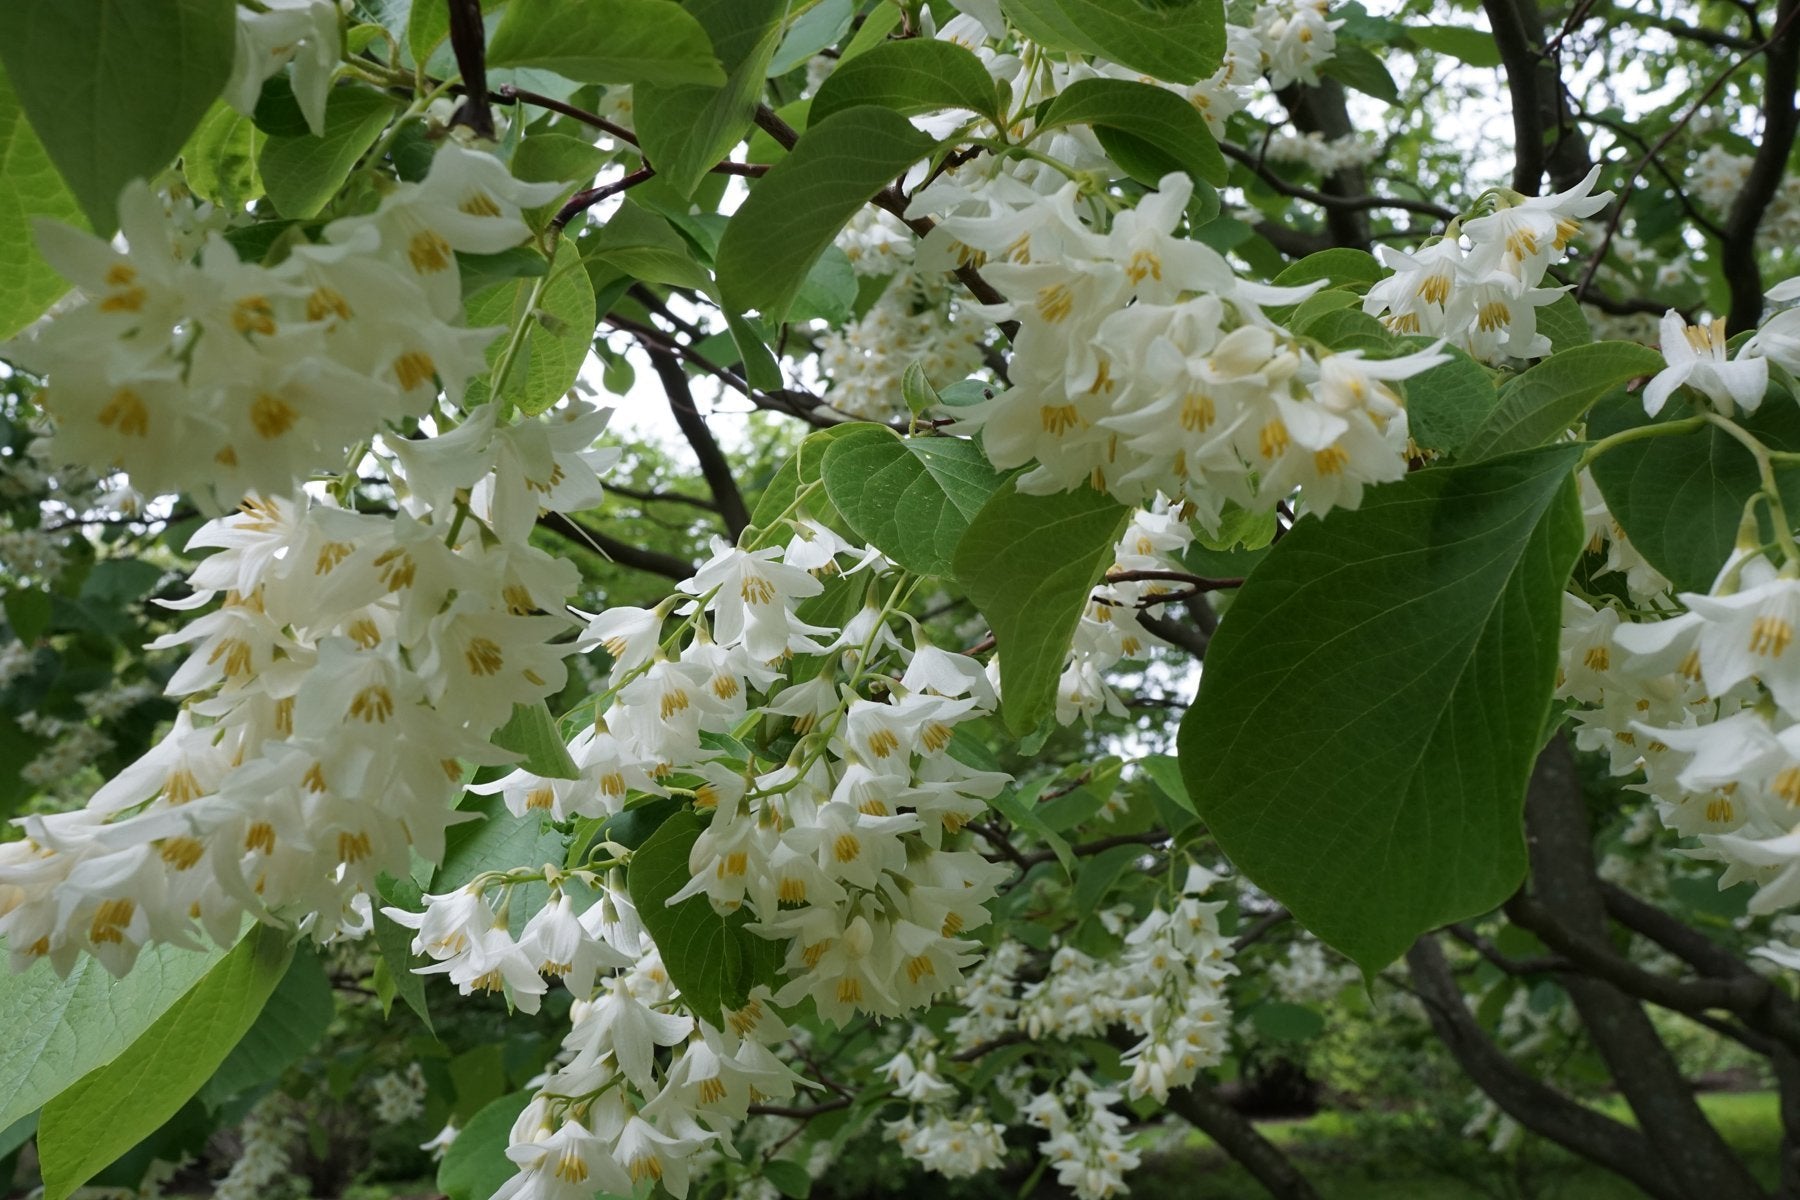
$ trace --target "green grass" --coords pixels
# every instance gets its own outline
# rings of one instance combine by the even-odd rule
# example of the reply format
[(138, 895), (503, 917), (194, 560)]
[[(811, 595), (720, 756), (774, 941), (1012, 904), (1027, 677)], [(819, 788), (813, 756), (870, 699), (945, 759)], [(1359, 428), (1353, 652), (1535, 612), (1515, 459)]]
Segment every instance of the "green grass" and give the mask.
[[(1363, 1119), (1328, 1111), (1304, 1120), (1260, 1124), (1259, 1130), (1288, 1154), (1327, 1200), (1639, 1200), (1644, 1194), (1628, 1182), (1573, 1158), (1548, 1142), (1528, 1136), (1509, 1154), (1493, 1155), (1477, 1144), (1435, 1131), (1409, 1139), (1396, 1131), (1371, 1140)], [(1149, 1155), (1130, 1181), (1135, 1200), (1260, 1200), (1267, 1194), (1248, 1173), (1197, 1133), (1185, 1146)], [(1704, 1094), (1699, 1101), (1713, 1124), (1766, 1185), (1775, 1183), (1781, 1133), (1775, 1093), (1757, 1092)], [(1627, 1123), (1631, 1114), (1621, 1101), (1598, 1106)]]

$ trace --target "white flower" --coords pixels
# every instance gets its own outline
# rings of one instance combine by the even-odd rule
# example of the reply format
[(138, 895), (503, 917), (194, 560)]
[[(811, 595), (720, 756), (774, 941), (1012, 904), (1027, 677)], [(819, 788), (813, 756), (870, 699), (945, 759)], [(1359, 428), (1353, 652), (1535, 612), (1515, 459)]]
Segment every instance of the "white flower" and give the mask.
[(1685, 384), (1706, 396), (1727, 416), (1738, 410), (1753, 412), (1761, 405), (1768, 382), (1768, 361), (1741, 353), (1735, 361), (1728, 357), (1723, 319), (1701, 326), (1688, 326), (1673, 309), (1662, 318), (1660, 347), (1668, 366), (1646, 385), (1643, 395), (1645, 410), (1649, 416), (1658, 415), (1676, 388)]

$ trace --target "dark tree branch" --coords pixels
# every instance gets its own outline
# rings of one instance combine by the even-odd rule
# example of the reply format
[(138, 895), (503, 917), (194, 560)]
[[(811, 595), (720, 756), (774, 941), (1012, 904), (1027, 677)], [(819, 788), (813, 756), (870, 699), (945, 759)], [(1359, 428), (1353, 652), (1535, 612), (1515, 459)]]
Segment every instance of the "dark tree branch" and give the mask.
[(1656, 1200), (1687, 1200), (1688, 1195), (1656, 1160), (1647, 1138), (1635, 1129), (1580, 1104), (1521, 1069), (1490, 1040), (1467, 1009), (1463, 995), (1436, 940), (1429, 935), (1418, 940), (1405, 956), (1409, 970), (1434, 1032), (1472, 1082), (1500, 1108), (1527, 1129), (1634, 1182)]
[(1787, 175), (1788, 162), (1800, 124), (1800, 110), (1796, 104), (1796, 85), (1800, 80), (1800, 29), (1794, 21), (1800, 13), (1800, 0), (1780, 0), (1776, 29), (1766, 44), (1766, 65), (1761, 105), (1763, 128), (1750, 171), (1728, 214), (1720, 254), (1721, 271), (1730, 288), (1731, 300), (1726, 329), (1733, 334), (1756, 328), (1764, 306), (1762, 277), (1756, 254), (1756, 241), (1764, 216)]
[(465, 125), (481, 138), (494, 139), (496, 131), (488, 98), (485, 63), (485, 41), (480, 0), (447, 0), (449, 16), (449, 35), (464, 89), (463, 99), (451, 118), (451, 125)]
[(841, 424), (851, 419), (838, 413), (818, 397), (791, 387), (769, 392), (756, 390), (739, 374), (714, 362), (655, 327), (609, 312), (601, 318), (606, 324), (636, 337), (642, 342), (655, 343), (698, 369), (717, 378), (761, 408), (797, 417), (818, 428), (825, 428)]
[[(1294, 85), (1278, 93), (1296, 128), (1303, 133), (1317, 132), (1330, 140), (1353, 134), (1355, 127), (1349, 115), (1344, 87), (1338, 80), (1326, 77), (1316, 86)], [(1371, 246), (1367, 208), (1316, 199), (1325, 209), (1325, 225), (1335, 245), (1366, 250)], [(1362, 201), (1370, 191), (1365, 171), (1358, 166), (1345, 168), (1324, 177), (1318, 196), (1344, 200)], [(1280, 191), (1285, 191), (1284, 185), (1271, 183)], [(1253, 168), (1262, 173), (1260, 161)]]
[(1197, 659), (1203, 659), (1210, 640), (1211, 633), (1168, 616), (1158, 617), (1143, 611), (1135, 611), (1132, 615), (1136, 621), (1146, 632), (1163, 641), (1187, 651)]
[(652, 178), (655, 173), (653, 168), (646, 166), (609, 183), (577, 191), (552, 218), (549, 226), (559, 232), (576, 216), (614, 195), (619, 194)]
[(1166, 1107), (1205, 1133), (1249, 1172), (1277, 1200), (1319, 1200), (1319, 1194), (1286, 1155), (1258, 1132), (1248, 1119), (1234, 1109), (1205, 1080), (1196, 1080), (1194, 1084), (1170, 1093)]
[(1291, 918), (1291, 913), (1283, 906), (1261, 915), (1243, 929), (1233, 940), (1233, 953), (1241, 952), (1262, 939), (1269, 933)]
[[(1568, 99), (1556, 54), (1544, 46), (1545, 23), (1536, 0), (1483, 0), (1483, 7), (1489, 16), (1511, 97), (1515, 134), (1514, 190), (1527, 195), (1537, 195), (1546, 172), (1557, 189), (1570, 187), (1586, 175), (1592, 164), (1585, 141), (1572, 124)], [(1577, 3), (1556, 42), (1557, 47), (1585, 12), (1584, 6)]]
[(633, 132), (596, 114), (559, 100), (506, 84), (490, 95), (490, 99), (509, 104), (527, 103), (566, 116), (600, 130), (621, 141), (634, 146), (639, 144)]
[[(1761, 1188), (1698, 1106), (1676, 1062), (1637, 1000), (1606, 979), (1571, 973), (1562, 979), (1592, 1042), (1638, 1120), (1666, 1174), (1686, 1195), (1719, 1200), (1749, 1200), (1762, 1195)], [(1574, 757), (1560, 734), (1540, 753), (1527, 794), (1526, 823), (1533, 895), (1569, 935), (1565, 945), (1605, 938), (1606, 911), (1594, 867), (1587, 813)]]
[(730, 464), (696, 406), (686, 374), (678, 357), (654, 341), (642, 340), (642, 344), (662, 384), (675, 420), (696, 456), (702, 473), (730, 539), (734, 541), (750, 523), (749, 511), (738, 487)]
[(693, 565), (674, 555), (635, 546), (611, 537), (576, 521), (565, 514), (547, 511), (539, 516), (538, 526), (585, 546), (621, 566), (665, 577), (678, 582), (688, 579), (694, 572)]
[[(1419, 213), (1445, 223), (1457, 215), (1454, 210), (1430, 201), (1364, 194), (1336, 194), (1319, 191), (1291, 182), (1260, 163), (1255, 155), (1231, 143), (1221, 143), (1220, 147), (1226, 155), (1250, 167), (1277, 192), (1321, 206), (1331, 212), (1359, 213), (1377, 209), (1394, 209)], [(1369, 240), (1366, 235), (1361, 237), (1361, 244), (1366, 245)], [(1333, 244), (1343, 244), (1334, 240)]]
[(1509, 975), (1523, 976), (1557, 972), (1569, 969), (1570, 963), (1565, 959), (1549, 956), (1530, 959), (1513, 959), (1507, 956), (1490, 940), (1467, 925), (1455, 923), (1445, 927), (1445, 931), (1476, 951), (1487, 961)]

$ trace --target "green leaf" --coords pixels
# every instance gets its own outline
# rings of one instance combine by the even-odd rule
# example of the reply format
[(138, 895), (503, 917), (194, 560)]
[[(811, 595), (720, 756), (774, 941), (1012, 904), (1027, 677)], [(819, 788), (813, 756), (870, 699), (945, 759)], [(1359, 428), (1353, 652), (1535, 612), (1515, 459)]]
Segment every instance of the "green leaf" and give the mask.
[(696, 289), (709, 295), (714, 292), (712, 277), (696, 258), (693, 246), (664, 217), (648, 211), (628, 199), (589, 237), (582, 238), (585, 259), (604, 262), (640, 281)]
[(1399, 103), (1399, 95), (1397, 85), (1381, 60), (1363, 46), (1340, 41), (1333, 56), (1322, 67), (1323, 73), (1352, 88), (1391, 104)]
[(505, 1153), (510, 1141), (510, 1129), (533, 1097), (529, 1091), (519, 1091), (492, 1101), (475, 1114), (446, 1151), (437, 1173), (436, 1186), (452, 1200), (488, 1200), (518, 1172)]
[(608, 152), (585, 140), (565, 134), (550, 132), (538, 132), (525, 137), (514, 152), (510, 165), (512, 175), (524, 182), (560, 182), (568, 185), (554, 202), (524, 211), (525, 219), (534, 230), (541, 232), (562, 204), (577, 190), (590, 184), (609, 157)]
[[(565, 837), (541, 812), (529, 811), (522, 817), (514, 817), (499, 795), (467, 797), (461, 811), (485, 818), (455, 825), (447, 832), (444, 861), (435, 872), (430, 889), (437, 894), (463, 887), (484, 871), (564, 862), (566, 852)], [(541, 884), (529, 884), (512, 888), (509, 916), (515, 935), (529, 917), (547, 902), (547, 889)]]
[(413, 972), (412, 931), (394, 921), (382, 911), (384, 905), (418, 913), (422, 907), (422, 891), (413, 880), (383, 876), (377, 881), (381, 903), (374, 905), (374, 935), (377, 947), (387, 967), (393, 989), (419, 1017), (428, 1031), (435, 1032), (426, 997), (423, 978)]
[(491, 738), (495, 745), (524, 756), (519, 768), (542, 777), (573, 780), (580, 777), (579, 770), (568, 753), (558, 725), (544, 701), (540, 700), (534, 705), (515, 704), (511, 717)]
[(673, 0), (511, 0), (486, 49), (489, 67), (540, 67), (581, 83), (686, 84), (722, 85), (727, 77), (700, 22)]
[(1310, 254), (1282, 270), (1272, 282), (1278, 286), (1298, 286), (1318, 280), (1326, 280), (1334, 284), (1349, 283), (1373, 284), (1389, 274), (1374, 257), (1367, 252), (1350, 248), (1337, 247)]
[(969, 50), (955, 43), (923, 37), (882, 43), (834, 70), (820, 87), (811, 104), (809, 122), (815, 124), (836, 112), (862, 104), (880, 105), (906, 116), (946, 108), (962, 108), (1001, 122), (994, 82), (979, 59)]
[(1220, 0), (1195, 0), (1191, 3), (1151, 5), (1138, 0), (1002, 0), (1002, 10), (1026, 37), (1055, 49), (1086, 51), (1168, 82), (1190, 84), (1210, 76), (1221, 64), (1225, 48), (1225, 12)]
[(856, 14), (857, 0), (822, 0), (792, 22), (767, 68), (768, 75), (772, 78), (781, 76), (805, 64), (821, 51), (836, 44), (848, 32)]
[(1122, 845), (1111, 847), (1083, 861), (1076, 875), (1072, 899), (1073, 909), (1079, 919), (1084, 920), (1096, 914), (1108, 892), (1129, 867), (1150, 852), (1147, 847), (1140, 845)]
[[(1758, 469), (1748, 449), (1724, 431), (1710, 425), (1699, 431), (1620, 444), (1597, 457), (1589, 467), (1610, 511), (1638, 552), (1681, 591), (1708, 592), (1733, 548), (1747, 501), (1762, 488)], [(1681, 404), (1669, 404), (1654, 423), (1645, 416), (1641, 394), (1616, 390), (1597, 404), (1587, 423), (1590, 441), (1640, 426), (1684, 419), (1693, 414)], [(1800, 451), (1800, 408), (1774, 393), (1756, 412), (1735, 420), (1773, 451)], [(1787, 511), (1800, 511), (1800, 472), (1778, 468), (1776, 477)]]
[(1267, 1040), (1279, 1042), (1301, 1042), (1311, 1040), (1324, 1031), (1325, 1022), (1321, 1014), (1311, 1007), (1280, 1001), (1267, 1001), (1254, 1007), (1250, 1014), (1251, 1021), (1259, 1034)]
[(748, 197), (728, 222), (716, 255), (716, 272), (726, 308), (741, 313), (754, 308), (773, 320), (783, 315), (815, 259), (830, 245), (849, 217), (907, 167), (930, 151), (935, 142), (893, 111), (871, 105), (843, 110), (809, 127), (789, 154), (751, 187)]
[(777, 390), (785, 384), (779, 363), (767, 344), (767, 336), (761, 331), (760, 324), (743, 315), (726, 310), (725, 315), (730, 338), (737, 349), (746, 379), (754, 388), (765, 391)]
[(32, 588), (20, 588), (15, 586), (6, 592), (2, 602), (5, 616), (17, 641), (28, 645), (34, 642), (48, 630), (52, 618), (53, 606), (48, 592)]
[(387, 97), (370, 88), (353, 86), (336, 88), (329, 95), (323, 135), (270, 136), (257, 157), (257, 168), (268, 198), (282, 216), (299, 219), (316, 217), (342, 186), (361, 156), (369, 150), (395, 113), (395, 106)]
[(1551, 341), (1553, 354), (1579, 346), (1591, 344), (1594, 340), (1587, 317), (1573, 296), (1565, 293), (1552, 303), (1537, 310), (1537, 330)]
[(254, 1023), (199, 1092), (200, 1101), (215, 1110), (234, 1097), (276, 1079), (322, 1039), (335, 1013), (335, 996), (318, 955), (307, 948), (297, 952)]
[(229, 0), (167, 0), (151, 5), (138, 0), (12, 0), (0, 6), (0, 55), (33, 128), (96, 230), (108, 234), (117, 227), (116, 207), (122, 187), (133, 178), (153, 178), (169, 164), (228, 81), (236, 53), (236, 5)]
[(228, 955), (114, 1060), (84, 1076), (45, 1105), (39, 1121), (38, 1143), (46, 1200), (62, 1200), (168, 1120), (198, 1092), (254, 1023), (288, 966), (293, 951), (286, 932), (258, 924)]
[(1498, 404), (1462, 448), (1462, 458), (1473, 461), (1547, 443), (1574, 424), (1600, 396), (1636, 376), (1656, 374), (1665, 365), (1661, 354), (1642, 345), (1620, 342), (1600, 342), (1557, 353), (1518, 376), (1501, 390)]
[[(597, 322), (594, 292), (589, 277), (580, 265), (579, 249), (574, 239), (562, 239), (546, 276), (504, 283), (471, 297), (464, 305), (471, 326), (505, 326), (509, 333), (496, 338), (486, 351), (488, 364), (497, 369), (522, 321), (525, 330), (501, 386), (501, 397), (527, 414), (540, 413), (555, 404), (574, 383), (590, 351)], [(487, 398), (491, 381), (479, 381), (469, 389), (471, 404)]]
[(821, 471), (827, 494), (854, 532), (908, 570), (922, 575), (943, 576), (950, 574), (957, 547), (975, 515), (1003, 481), (972, 441), (954, 438), (902, 438), (885, 427), (866, 423), (835, 439), (826, 451)]
[(1057, 685), (1072, 638), (1091, 591), (1113, 559), (1114, 548), (1130, 512), (1116, 501), (1089, 488), (1045, 496), (1021, 494), (1011, 482), (996, 491), (975, 516), (954, 555), (955, 577), (989, 623), (999, 651), (1005, 727), (1021, 735), (1053, 712)]
[(794, 322), (821, 320), (834, 327), (840, 327), (853, 320), (853, 310), (859, 289), (858, 278), (848, 257), (841, 248), (830, 244), (813, 264), (803, 280), (787, 313), (787, 319)]
[(183, 175), (195, 195), (223, 208), (238, 209), (264, 194), (256, 160), (267, 138), (252, 120), (221, 102), (215, 104), (181, 151)]
[(1208, 650), (1199, 695), (1180, 728), (1180, 758), (1189, 794), (1222, 850), (1249, 879), (1288, 907), (1305, 926), (1373, 974), (1430, 928), (1487, 911), (1511, 895), (1526, 870), (1521, 817), (1525, 786), (1540, 744), (1556, 667), (1561, 591), (1585, 537), (1571, 474), (1581, 449), (1567, 444), (1476, 464), (1423, 471), (1366, 493), (1361, 509), (1297, 523), (1237, 593)]
[[(1492, 373), (1459, 349), (1445, 344), (1438, 349), (1450, 359), (1404, 382), (1410, 434), (1415, 443), (1426, 450), (1457, 451), (1489, 416), (1498, 400)], [(1427, 338), (1411, 338), (1413, 349), (1424, 349), (1432, 343)]]
[(51, 162), (39, 138), (27, 120), (4, 71), (0, 69), (0, 338), (8, 337), (27, 326), (68, 290), (69, 284), (46, 263), (38, 252), (31, 219), (35, 217), (49, 217), (83, 229), (87, 226), (79, 205)]
[(1437, 24), (1424, 26), (1408, 27), (1406, 37), (1417, 46), (1454, 57), (1469, 65), (1482, 68), (1499, 67), (1502, 61), (1500, 53), (1491, 33), (1471, 28)]
[(0, 1043), (0, 1129), (33, 1111), (81, 1077), (116, 1058), (205, 975), (224, 955), (224, 950), (210, 947), (204, 952), (157, 945), (143, 950), (132, 971), (115, 981), (96, 960), (84, 956), (76, 961), (67, 978), (58, 979), (48, 961), (40, 961), (21, 974), (0, 973), (0, 1027), (7, 1031)]
[(803, 1164), (785, 1159), (773, 1159), (763, 1163), (762, 1174), (782, 1195), (794, 1200), (805, 1200), (811, 1193), (813, 1181)]
[(686, 7), (706, 30), (727, 76), (722, 86), (642, 84), (633, 90), (633, 123), (645, 154), (657, 169), (659, 180), (682, 196), (690, 196), (714, 164), (725, 158), (750, 126), (764, 89), (767, 68), (780, 41), (787, 7), (786, 0), (690, 0)]
[(942, 398), (930, 381), (921, 362), (914, 361), (909, 363), (903, 372), (901, 384), (903, 399), (913, 417), (921, 417), (927, 412), (942, 405)]
[[(819, 484), (824, 454), (832, 442), (859, 429), (857, 424), (848, 423), (810, 433), (781, 465), (760, 496), (752, 512), (752, 526), (767, 531), (776, 520), (791, 509), (803, 489)], [(823, 510), (836, 517), (829, 500), (822, 488), (813, 492), (804, 511), (818, 519)], [(786, 541), (784, 530), (772, 539)]]
[(750, 910), (741, 908), (727, 916), (717, 913), (704, 894), (692, 896), (670, 907), (666, 901), (689, 882), (688, 854), (705, 825), (694, 813), (682, 811), (671, 816), (634, 852), (628, 871), (628, 891), (644, 925), (655, 941), (671, 980), (680, 991), (683, 1003), (696, 1015), (716, 1025), (723, 1010), (741, 1008), (754, 986), (773, 983), (784, 953), (782, 945), (749, 932)]
[(1186, 172), (1216, 185), (1224, 185), (1228, 167), (1204, 119), (1192, 104), (1163, 88), (1134, 81), (1110, 79), (1084, 79), (1070, 85), (1055, 97), (1038, 121), (1040, 130), (1074, 124), (1091, 125), (1098, 135), (1110, 130), (1127, 136), (1127, 143), (1140, 156), (1149, 156), (1145, 166), (1155, 174), (1145, 181), (1135, 170), (1132, 175), (1153, 186), (1169, 171)]

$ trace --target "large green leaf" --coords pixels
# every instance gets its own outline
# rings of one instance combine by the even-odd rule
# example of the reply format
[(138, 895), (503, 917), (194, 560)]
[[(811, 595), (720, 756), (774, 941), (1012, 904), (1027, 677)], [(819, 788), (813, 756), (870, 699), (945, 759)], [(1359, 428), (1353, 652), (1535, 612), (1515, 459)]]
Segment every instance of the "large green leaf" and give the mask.
[[(1086, 79), (1073, 83), (1054, 98), (1039, 120), (1042, 129), (1078, 123), (1092, 126), (1111, 153), (1119, 144), (1130, 149), (1113, 155), (1130, 170), (1141, 160), (1144, 170), (1132, 170), (1133, 176), (1150, 175), (1145, 181), (1153, 185), (1161, 175), (1173, 169), (1186, 172), (1216, 185), (1224, 185), (1228, 173), (1225, 160), (1203, 117), (1193, 105), (1166, 89), (1135, 81), (1110, 79)], [(1125, 135), (1123, 144), (1107, 140), (1108, 131)]]
[[(531, 415), (552, 407), (574, 383), (590, 351), (597, 322), (594, 292), (574, 239), (562, 239), (546, 275), (505, 282), (469, 298), (464, 307), (471, 326), (505, 326), (509, 330), (488, 346), (487, 361), (497, 371), (510, 348), (513, 355), (501, 387), (501, 398)], [(476, 403), (487, 398), (490, 381), (478, 381), (470, 387), (469, 400)]]
[(520, 1091), (496, 1099), (476, 1113), (445, 1153), (437, 1175), (437, 1187), (452, 1200), (488, 1200), (518, 1172), (506, 1155), (512, 1126), (532, 1098), (529, 1091)]
[(783, 315), (812, 265), (856, 211), (911, 164), (929, 152), (935, 143), (892, 110), (874, 106), (847, 108), (809, 127), (789, 154), (751, 188), (749, 196), (728, 223), (716, 257), (716, 271), (725, 306), (737, 312), (758, 309), (768, 318)]
[(946, 108), (961, 108), (1000, 121), (995, 84), (980, 60), (969, 50), (953, 42), (916, 38), (880, 44), (836, 69), (819, 88), (808, 114), (813, 124), (836, 112), (862, 104), (878, 104), (906, 115)]
[(305, 948), (298, 950), (255, 1021), (199, 1092), (200, 1101), (215, 1110), (233, 1097), (272, 1081), (321, 1041), (335, 1013), (335, 997), (319, 955)]
[(782, 945), (747, 931), (751, 913), (741, 908), (728, 916), (717, 913), (705, 894), (692, 896), (672, 906), (666, 901), (689, 882), (688, 855), (705, 824), (691, 812), (678, 812), (667, 819), (634, 853), (628, 871), (628, 890), (642, 922), (655, 940), (667, 972), (691, 1012), (717, 1025), (722, 1009), (742, 1007), (754, 986), (773, 983), (784, 953)]
[[(848, 423), (820, 430), (808, 435), (777, 470), (759, 497), (752, 512), (752, 525), (766, 532), (765, 544), (784, 542), (789, 534), (787, 528), (773, 529), (774, 522), (792, 509), (804, 489), (820, 484), (824, 454), (832, 442), (859, 430), (857, 425)], [(840, 525), (842, 521), (822, 489), (811, 494), (803, 510), (808, 515), (832, 525)]]
[(510, 719), (493, 734), (492, 740), (495, 745), (523, 756), (518, 767), (542, 777), (572, 780), (580, 777), (579, 770), (569, 754), (560, 730), (545, 701), (541, 700), (532, 705), (515, 704)]
[(1578, 346), (1554, 355), (1514, 379), (1501, 390), (1498, 403), (1461, 449), (1461, 457), (1470, 462), (1545, 444), (1577, 422), (1600, 396), (1636, 376), (1654, 374), (1665, 365), (1660, 353), (1635, 343), (1602, 342)]
[(162, 1125), (198, 1092), (254, 1023), (286, 970), (293, 951), (286, 932), (259, 924), (199, 982), (114, 1060), (86, 1075), (46, 1104), (39, 1120), (38, 1145), (46, 1200), (61, 1200)]
[(713, 291), (712, 277), (698, 260), (693, 245), (664, 217), (648, 211), (628, 199), (590, 236), (582, 238), (583, 260), (603, 262), (641, 281), (690, 288), (709, 294)]
[(315, 137), (308, 133), (269, 137), (257, 157), (257, 169), (268, 197), (282, 216), (298, 219), (316, 217), (344, 183), (360, 158), (374, 143), (396, 111), (393, 102), (379, 92), (363, 87), (340, 87), (329, 95), (323, 135)]
[(724, 158), (748, 130), (763, 92), (768, 65), (781, 40), (787, 6), (786, 0), (690, 0), (686, 7), (705, 29), (728, 77), (721, 86), (641, 84), (633, 89), (633, 124), (647, 157), (656, 167), (659, 179), (682, 196), (690, 195), (713, 166)]
[(1015, 735), (1024, 733), (1053, 711), (1058, 681), (1081, 614), (1096, 583), (1113, 560), (1115, 547), (1130, 512), (1112, 498), (1088, 488), (1045, 496), (1020, 494), (1009, 480), (976, 513), (954, 555), (954, 575), (991, 626), (999, 653), (1004, 723)]
[(33, 217), (49, 217), (78, 227), (86, 224), (79, 205), (48, 157), (39, 138), (27, 120), (4, 70), (0, 70), (0, 339), (14, 334), (39, 316), (70, 287), (45, 261), (37, 251), (32, 225)]
[(1478, 465), (1427, 470), (1367, 493), (1360, 510), (1300, 522), (1274, 548), (1236, 596), (1209, 647), (1199, 695), (1180, 728), (1180, 758), (1189, 793), (1220, 847), (1251, 881), (1287, 905), (1304, 925), (1371, 972), (1389, 963), (1426, 930), (1492, 909), (1514, 891), (1526, 868), (1521, 815), (1526, 782), (1541, 742), (1557, 660), (1561, 592), (1584, 535), (1571, 474), (1581, 451), (1572, 445), (1519, 453)]
[[(1478, 430), (1491, 413), (1498, 399), (1492, 373), (1459, 349), (1447, 345), (1439, 348), (1439, 352), (1448, 355), (1448, 360), (1405, 381), (1410, 436), (1418, 446), (1428, 450), (1455, 451)], [(1415, 349), (1430, 347), (1430, 340), (1417, 337), (1411, 339)]]
[(119, 191), (133, 178), (153, 178), (171, 162), (227, 81), (233, 66), (236, 44), (236, 5), (230, 0), (10, 0), (0, 6), (0, 54), (33, 128), (95, 228), (108, 233), (116, 228)]
[(513, 176), (525, 182), (556, 182), (565, 184), (565, 188), (555, 201), (525, 211), (524, 217), (534, 230), (542, 231), (559, 208), (575, 191), (589, 185), (610, 156), (596, 145), (581, 138), (555, 132), (539, 132), (526, 137), (514, 152), (510, 164)]
[[(447, 832), (444, 859), (432, 879), (431, 892), (441, 894), (462, 887), (484, 872), (564, 862), (567, 851), (566, 838), (540, 811), (527, 811), (523, 818), (512, 815), (499, 795), (466, 797), (463, 811), (485, 818), (455, 825)], [(548, 890), (542, 883), (513, 886), (508, 907), (510, 926), (516, 935), (525, 921), (547, 902)]]
[(511, 0), (487, 47), (487, 65), (499, 67), (540, 67), (583, 83), (724, 84), (726, 77), (703, 26), (673, 0)]
[(383, 876), (377, 881), (381, 901), (374, 906), (373, 934), (394, 991), (417, 1015), (428, 1031), (435, 1032), (424, 988), (424, 978), (413, 971), (414, 957), (411, 948), (413, 932), (398, 924), (383, 911), (384, 906), (398, 907), (412, 913), (422, 910), (421, 888), (411, 879)]
[(225, 952), (220, 948), (197, 951), (160, 946), (144, 949), (132, 971), (115, 981), (95, 959), (80, 957), (65, 978), (59, 979), (45, 960), (20, 974), (0, 973), (0, 1075), (0, 1129), (34, 1110), (82, 1076), (116, 1058), (206, 974)]
[(972, 519), (1002, 481), (973, 442), (955, 438), (902, 438), (882, 425), (859, 425), (833, 441), (824, 454), (822, 476), (828, 496), (856, 534), (908, 570), (924, 575), (946, 576), (952, 570), (954, 554)]
[(1171, 83), (1194, 83), (1209, 76), (1220, 66), (1225, 48), (1225, 11), (1221, 0), (1194, 0), (1184, 3), (1146, 3), (1142, 0), (1002, 0), (1002, 9), (1023, 34), (1033, 40), (1054, 48), (1086, 51)]
[[(1700, 431), (1619, 444), (1597, 457), (1589, 469), (1610, 510), (1637, 551), (1680, 590), (1706, 593), (1732, 550), (1747, 501), (1762, 488), (1755, 460), (1740, 442), (1711, 424)], [(1774, 451), (1800, 451), (1800, 410), (1786, 397), (1772, 392), (1769, 400), (1753, 414), (1736, 420)], [(1641, 395), (1617, 390), (1598, 402), (1587, 423), (1590, 441), (1652, 422), (1645, 415)], [(1778, 470), (1777, 481), (1789, 512), (1800, 511), (1800, 472)], [(1693, 414), (1681, 404), (1670, 404), (1655, 423), (1685, 419)]]

